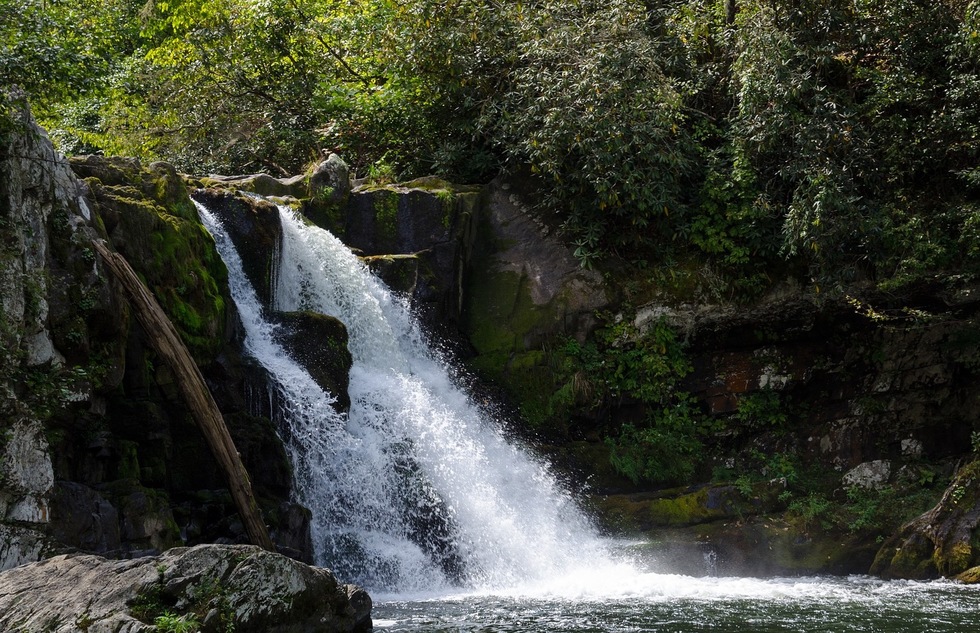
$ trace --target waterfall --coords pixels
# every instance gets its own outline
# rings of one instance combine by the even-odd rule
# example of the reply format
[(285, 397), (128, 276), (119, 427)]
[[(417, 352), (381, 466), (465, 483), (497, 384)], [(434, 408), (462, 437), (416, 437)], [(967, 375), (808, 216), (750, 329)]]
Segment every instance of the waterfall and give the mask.
[(346, 324), (353, 361), (349, 390), (352, 402), (348, 415), (336, 413), (333, 401), (276, 342), (275, 331), (241, 269), (240, 259), (218, 220), (201, 205), (197, 205), (229, 270), (229, 283), (244, 324), (246, 351), (267, 369), (274, 387), (273, 401), (293, 465), (297, 501), (312, 509), (312, 535), (317, 563), (331, 568), (342, 578), (385, 592), (431, 591), (452, 587), (499, 588), (525, 585), (608, 560), (605, 549), (586, 518), (540, 460), (504, 438), (497, 425), (453, 382), (451, 369), (430, 347), (403, 300), (392, 293), (333, 234), (308, 224), (288, 207), (280, 207), (283, 234), (273, 308), (284, 311), (308, 310), (334, 316)]

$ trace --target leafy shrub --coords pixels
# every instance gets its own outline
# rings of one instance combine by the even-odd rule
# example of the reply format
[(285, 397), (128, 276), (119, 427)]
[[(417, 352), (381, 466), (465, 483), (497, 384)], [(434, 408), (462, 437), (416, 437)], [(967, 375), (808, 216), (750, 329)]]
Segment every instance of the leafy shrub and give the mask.
[(689, 480), (700, 460), (702, 446), (699, 436), (699, 413), (690, 401), (684, 400), (675, 405), (664, 408), (648, 416), (646, 425), (639, 428), (631, 424), (624, 424), (616, 438), (609, 438), (605, 441), (611, 450), (610, 461), (616, 471), (630, 478), (634, 483), (676, 484)]
[(170, 612), (166, 612), (155, 618), (154, 623), (160, 633), (192, 633), (199, 630), (201, 624), (192, 616), (185, 615), (177, 616)]

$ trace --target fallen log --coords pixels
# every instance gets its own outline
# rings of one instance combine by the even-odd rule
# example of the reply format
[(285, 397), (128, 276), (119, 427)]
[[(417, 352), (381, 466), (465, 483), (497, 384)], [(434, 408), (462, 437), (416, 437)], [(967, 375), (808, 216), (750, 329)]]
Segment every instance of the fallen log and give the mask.
[(252, 543), (270, 551), (275, 551), (275, 547), (262, 520), (247, 473), (218, 408), (197, 366), (173, 325), (155, 298), (123, 256), (110, 251), (101, 241), (93, 241), (93, 246), (109, 270), (122, 285), (140, 323), (145, 331), (151, 346), (171, 369), (184, 400), (225, 476), (233, 499)]

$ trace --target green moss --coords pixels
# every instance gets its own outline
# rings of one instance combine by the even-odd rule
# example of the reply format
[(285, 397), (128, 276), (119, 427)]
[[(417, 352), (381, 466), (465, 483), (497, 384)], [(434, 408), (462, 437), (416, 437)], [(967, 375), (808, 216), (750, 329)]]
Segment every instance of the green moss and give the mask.
[(497, 271), (484, 274), (478, 283), (471, 284), (469, 291), (469, 304), (466, 324), (470, 341), (480, 355), (492, 355), (524, 350), (523, 339), (543, 317), (542, 311), (533, 302), (522, 275), (511, 271)]
[(957, 542), (942, 550), (936, 549), (933, 555), (935, 565), (940, 574), (947, 577), (956, 575), (970, 568), (973, 557), (973, 551), (971, 545), (965, 542)]
[(415, 254), (399, 254), (397, 255), (388, 255), (368, 256), (361, 259), (369, 266), (373, 273), (379, 276), (387, 286), (396, 292), (407, 293), (413, 290), (417, 281), (421, 265), (420, 258)]
[(379, 244), (393, 245), (397, 239), (399, 196), (395, 191), (384, 190), (379, 192), (374, 198), (374, 206), (377, 236)]
[(301, 209), (304, 216), (308, 218), (313, 224), (329, 231), (335, 235), (343, 235), (346, 221), (346, 208), (344, 204), (318, 198), (314, 199), (303, 200)]
[(954, 579), (965, 584), (980, 584), (980, 565), (969, 569), (957, 575)]
[(227, 272), (216, 252), (211, 237), (202, 226), (182, 180), (170, 166), (163, 163), (154, 163), (151, 169), (142, 169), (138, 162), (130, 159), (104, 159), (89, 157), (72, 160), (72, 166), (80, 176), (86, 177), (101, 215), (112, 215), (116, 220), (112, 236), (113, 246), (123, 254), (153, 292), (197, 361), (206, 362), (212, 358), (223, 343), (226, 306), (222, 290), (227, 284)]
[(140, 467), (138, 457), (138, 447), (136, 443), (131, 441), (121, 440), (117, 444), (117, 449), (119, 453), (119, 458), (116, 470), (116, 479), (140, 480)]

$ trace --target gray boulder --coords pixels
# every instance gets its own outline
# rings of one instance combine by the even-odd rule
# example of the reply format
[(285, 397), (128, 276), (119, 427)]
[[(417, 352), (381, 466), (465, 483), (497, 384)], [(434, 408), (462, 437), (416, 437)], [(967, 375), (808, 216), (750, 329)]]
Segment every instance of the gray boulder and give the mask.
[(319, 163), (311, 175), (309, 180), (310, 196), (315, 199), (333, 203), (344, 203), (351, 191), (351, 184), (348, 165), (337, 155), (332, 153), (325, 160)]
[(128, 560), (108, 560), (94, 555), (64, 555), (0, 572), (0, 630), (107, 633), (147, 633), (161, 629), (157, 625), (180, 618), (185, 622), (195, 622), (202, 633), (234, 630), (239, 633), (274, 631), (281, 633), (303, 633), (354, 632), (371, 630), (371, 598), (358, 587), (339, 584), (329, 570), (309, 566), (253, 546), (205, 545), (172, 549), (162, 555)]

